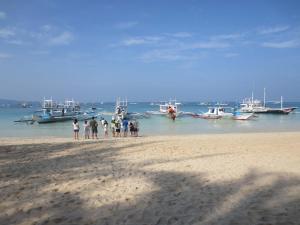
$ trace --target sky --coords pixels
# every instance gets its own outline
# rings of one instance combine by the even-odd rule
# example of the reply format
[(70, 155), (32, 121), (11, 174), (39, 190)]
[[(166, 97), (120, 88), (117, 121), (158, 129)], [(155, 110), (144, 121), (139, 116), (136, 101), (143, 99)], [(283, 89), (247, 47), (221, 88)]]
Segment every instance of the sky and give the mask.
[(268, 100), (279, 100), (282, 94), (287, 101), (300, 101), (300, 1), (254, 0), (249, 1), (185, 0), (152, 0), (121, 1), (35, 0), (20, 1), (10, 0), (0, 0), (0, 98), (23, 100), (40, 100), (47, 96), (59, 100), (73, 98), (79, 101), (113, 101), (117, 96), (126, 97), (131, 101), (144, 101), (167, 100), (175, 97), (181, 101), (237, 101), (249, 96), (253, 90), (256, 98), (262, 98), (265, 86)]

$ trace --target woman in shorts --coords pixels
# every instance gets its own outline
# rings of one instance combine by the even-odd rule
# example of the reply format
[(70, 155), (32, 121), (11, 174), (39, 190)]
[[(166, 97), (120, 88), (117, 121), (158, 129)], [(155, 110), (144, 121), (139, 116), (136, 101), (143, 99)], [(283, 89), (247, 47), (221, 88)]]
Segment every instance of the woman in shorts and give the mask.
[(79, 124), (77, 119), (74, 119), (73, 124), (74, 138), (75, 140), (79, 140), (79, 131), (80, 127), (79, 129)]

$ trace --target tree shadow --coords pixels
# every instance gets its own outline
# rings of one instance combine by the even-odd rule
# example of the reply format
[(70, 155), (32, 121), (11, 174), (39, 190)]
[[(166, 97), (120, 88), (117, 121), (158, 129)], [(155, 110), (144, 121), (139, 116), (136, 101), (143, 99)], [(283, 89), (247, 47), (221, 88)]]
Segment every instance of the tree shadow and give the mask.
[[(239, 224), (243, 225), (292, 224), (299, 225), (300, 217), (300, 176), (283, 173), (266, 173), (253, 169), (249, 170), (242, 178), (223, 181), (211, 181), (206, 173), (199, 172), (153, 171), (146, 168), (151, 165), (173, 162), (177, 163), (192, 159), (187, 157), (179, 159), (158, 159), (128, 167), (129, 161), (123, 158), (116, 157), (122, 149), (128, 149), (143, 148), (140, 143), (125, 145), (118, 147), (103, 148), (99, 145), (94, 145), (89, 143), (84, 150), (77, 150), (68, 155), (60, 155), (52, 159), (50, 153), (44, 157), (18, 165), (9, 165), (5, 164), (1, 166), (1, 189), (6, 195), (1, 194), (0, 213), (0, 224), (31, 224), (40, 225), (53, 224), (114, 225), (195, 225), (217, 224), (232, 225)], [(141, 183), (123, 183), (119, 180), (138, 179), (146, 182), (152, 188), (147, 188), (143, 191), (139, 191)], [(226, 153), (210, 154), (196, 156), (200, 158), (215, 157)], [(121, 189), (125, 191), (116, 199), (108, 199)], [(59, 152), (65, 150), (65, 145), (57, 144), (55, 151)], [(72, 191), (63, 191), (68, 188), (68, 185), (79, 185), (77, 189), (73, 188)], [(42, 148), (44, 144), (35, 146), (36, 150)], [(143, 145), (150, 145), (154, 142), (144, 142)], [(73, 149), (74, 145), (68, 145), (68, 148)], [(34, 158), (34, 151), (29, 156)], [(133, 190), (129, 195), (127, 189)], [(9, 173), (13, 176), (6, 177)], [(36, 168), (40, 168), (37, 174)], [(122, 188), (123, 184), (128, 186)]]

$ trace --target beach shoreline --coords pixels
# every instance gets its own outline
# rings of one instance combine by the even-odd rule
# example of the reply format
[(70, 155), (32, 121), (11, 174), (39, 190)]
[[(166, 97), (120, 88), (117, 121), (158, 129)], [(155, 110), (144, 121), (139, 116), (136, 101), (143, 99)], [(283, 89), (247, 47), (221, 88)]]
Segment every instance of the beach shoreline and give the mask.
[(149, 136), (134, 138), (114, 138), (94, 140), (82, 140), (76, 141), (71, 138), (0, 138), (0, 166), (1, 170), (0, 197), (0, 224), (87, 224), (194, 224), (296, 224), (300, 219), (299, 211), (300, 207), (300, 132), (278, 132), (274, 133), (208, 134), (191, 135)]

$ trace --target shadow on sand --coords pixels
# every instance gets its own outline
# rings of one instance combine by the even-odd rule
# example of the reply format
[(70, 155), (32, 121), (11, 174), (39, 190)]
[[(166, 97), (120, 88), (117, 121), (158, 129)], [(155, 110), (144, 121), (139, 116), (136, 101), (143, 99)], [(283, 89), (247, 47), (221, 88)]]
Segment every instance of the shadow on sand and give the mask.
[[(172, 161), (168, 160), (162, 160), (136, 165), (129, 165), (131, 162), (119, 156), (121, 151), (125, 149), (132, 152), (136, 149), (142, 151), (144, 146), (153, 144), (153, 142), (144, 142), (142, 147), (139, 143), (115, 147), (113, 143), (110, 148), (102, 148), (100, 143), (84, 143), (77, 152), (78, 144), (51, 144), (51, 151), (45, 150), (49, 147), (44, 144), (31, 146), (23, 146), (20, 154), (19, 146), (0, 147), (1, 155), (1, 183), (0, 224), (29, 224), (42, 225), (51, 224), (114, 225), (171, 225), (218, 224), (265, 225), (269, 224), (294, 225), (300, 224), (300, 193), (295, 193), (300, 188), (300, 178), (295, 176), (285, 177), (285, 174), (277, 173), (263, 173), (252, 169), (243, 177), (237, 180), (214, 182), (208, 180), (205, 173), (178, 172), (168, 171), (150, 171), (143, 167)], [(121, 179), (136, 178), (147, 180), (154, 188), (150, 191), (127, 197), (120, 196), (120, 199), (113, 201), (105, 201), (104, 196), (98, 195), (91, 197), (87, 200), (90, 188), (102, 190), (109, 187), (108, 183)], [(84, 184), (87, 180), (91, 182), (70, 191), (64, 191), (69, 182), (74, 181)], [(73, 150), (68, 154), (50, 158), (52, 152), (64, 152), (67, 148)], [(218, 154), (202, 155), (203, 158), (219, 156)], [(132, 188), (138, 190), (138, 184), (131, 184), (137, 186)], [(180, 160), (176, 159), (176, 163), (180, 164)]]

